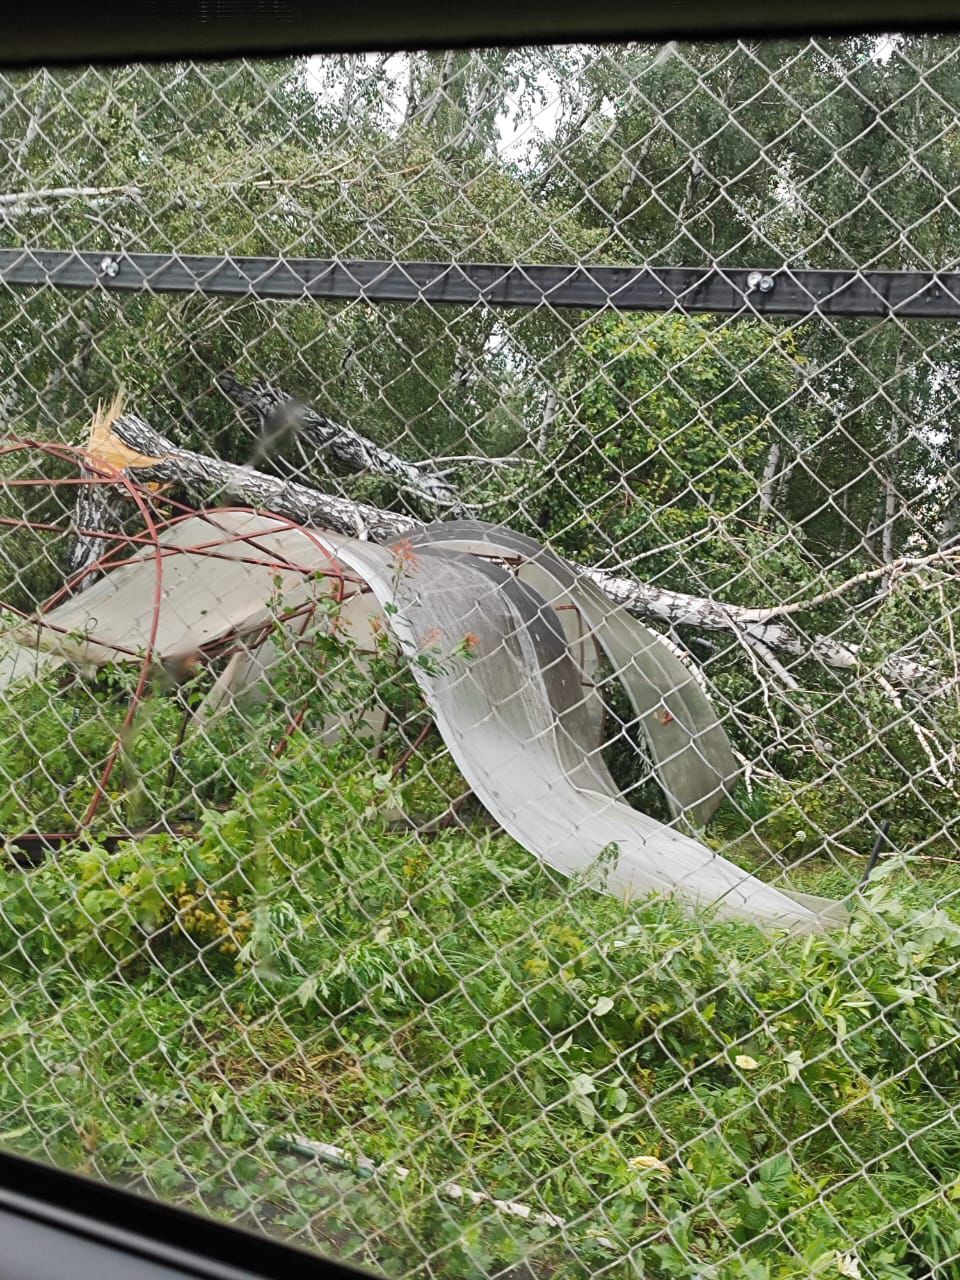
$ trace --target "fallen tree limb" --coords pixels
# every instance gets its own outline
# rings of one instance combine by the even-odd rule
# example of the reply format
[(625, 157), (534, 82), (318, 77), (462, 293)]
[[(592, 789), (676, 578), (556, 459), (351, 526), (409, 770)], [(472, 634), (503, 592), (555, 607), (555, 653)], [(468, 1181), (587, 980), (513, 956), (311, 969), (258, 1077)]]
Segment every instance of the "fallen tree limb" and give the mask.
[[(75, 503), (73, 525), (74, 537), (67, 563), (66, 575), (68, 579), (74, 578), (104, 554), (104, 538), (99, 534), (107, 534), (120, 526), (119, 498), (113, 486), (95, 483), (94, 473), (88, 468), (83, 468), (81, 475), (92, 482), (81, 486)], [(83, 585), (89, 585), (98, 575), (92, 572), (83, 576)]]
[[(289, 1135), (284, 1134), (271, 1141), (280, 1148), (311, 1159), (316, 1159), (364, 1178), (387, 1176), (403, 1182), (410, 1176), (411, 1170), (399, 1164), (378, 1164), (368, 1156), (361, 1154), (353, 1155), (343, 1147), (310, 1139), (297, 1134)], [(506, 1215), (533, 1223), (563, 1229), (567, 1227), (566, 1221), (551, 1213), (536, 1210), (524, 1203), (516, 1200), (506, 1200), (452, 1181), (445, 1181), (435, 1185), (436, 1192), (448, 1200), (465, 1201), (474, 1206), (488, 1205)], [(610, 1242), (601, 1238), (601, 1243), (609, 1246)]]
[(83, 199), (117, 195), (132, 197), (142, 196), (143, 188), (133, 185), (115, 185), (113, 186), (83, 186), (40, 188), (0, 194), (0, 208), (14, 207), (37, 200), (56, 199)]
[[(413, 517), (323, 493), (298, 483), (269, 476), (257, 470), (178, 447), (135, 414), (125, 412), (108, 423), (113, 437), (137, 457), (124, 467), (131, 479), (142, 484), (173, 483), (208, 497), (228, 497), (252, 507), (282, 515), (306, 525), (324, 527), (363, 540), (386, 542), (402, 538), (422, 525)], [(592, 567), (577, 566), (616, 603), (652, 622), (731, 633), (746, 642), (797, 658), (816, 660), (831, 668), (853, 673), (860, 669), (860, 646), (823, 635), (808, 637), (778, 616), (775, 608), (750, 609), (674, 591)], [(883, 663), (883, 675), (894, 684), (940, 688), (942, 682), (932, 667), (913, 659), (895, 656)]]
[(908, 713), (900, 696), (895, 688), (882, 674), (878, 674), (878, 683), (910, 729), (928, 762), (928, 769), (932, 778), (942, 786), (949, 787), (950, 783), (942, 770), (941, 765), (945, 766), (948, 772), (952, 772), (951, 762), (945, 757), (941, 760), (937, 759), (936, 742), (932, 735), (919, 724), (916, 718)]
[(101, 558), (107, 550), (107, 538), (122, 528), (125, 514), (123, 486), (104, 482), (95, 469), (98, 461), (112, 468), (122, 470), (150, 459), (127, 446), (112, 430), (112, 425), (122, 410), (123, 393), (119, 391), (107, 409), (100, 402), (91, 425), (87, 448), (90, 464), (81, 466), (81, 479), (88, 482), (81, 485), (75, 502), (72, 525), (74, 537), (67, 560), (66, 575), (68, 582), (76, 577), (78, 586), (90, 586), (101, 574), (95, 569), (83, 573)]
[(260, 445), (252, 462), (255, 466), (271, 455), (276, 443), (281, 449), (295, 439), (308, 442), (321, 452), (330, 456), (345, 470), (352, 473), (367, 473), (385, 476), (422, 501), (449, 517), (464, 517), (468, 512), (455, 488), (441, 476), (423, 465), (409, 462), (351, 429), (334, 422), (314, 408), (299, 401), (281, 388), (259, 381), (244, 385), (228, 370), (215, 379), (219, 387), (239, 409), (244, 420), (256, 431)]
[[(648, 620), (658, 621), (671, 627), (682, 626), (733, 633), (746, 642), (797, 658), (818, 661), (833, 669), (855, 672), (861, 667), (861, 646), (821, 634), (808, 637), (780, 617), (783, 612), (798, 612), (800, 607), (780, 609), (776, 607), (752, 608), (734, 605), (670, 590), (587, 566), (581, 570), (600, 586), (617, 603)], [(893, 656), (884, 663), (884, 672), (895, 684), (940, 686), (941, 680), (929, 665), (910, 658)]]
[(172, 483), (206, 495), (213, 493), (238, 499), (247, 505), (285, 516), (303, 525), (327, 528), (359, 539), (381, 542), (400, 537), (418, 527), (420, 522), (411, 517), (323, 493), (296, 482), (273, 477), (247, 466), (226, 462), (211, 456), (180, 448), (156, 431), (143, 419), (133, 413), (124, 413), (112, 423), (112, 431), (123, 443), (144, 456), (145, 460), (124, 468), (137, 483)]

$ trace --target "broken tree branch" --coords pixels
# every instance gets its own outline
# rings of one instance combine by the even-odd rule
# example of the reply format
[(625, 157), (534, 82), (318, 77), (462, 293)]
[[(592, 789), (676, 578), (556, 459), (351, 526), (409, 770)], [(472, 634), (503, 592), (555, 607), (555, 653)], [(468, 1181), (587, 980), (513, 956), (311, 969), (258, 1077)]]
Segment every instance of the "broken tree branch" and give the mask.
[(960, 561), (960, 547), (954, 547), (922, 556), (903, 556), (879, 567), (862, 571), (840, 584), (813, 597), (769, 607), (756, 608), (748, 611), (755, 615), (755, 620), (760, 621), (770, 617), (782, 617), (805, 611), (845, 595), (858, 586), (867, 584), (882, 579), (892, 580), (897, 577), (934, 567)]
[[(626, 579), (605, 570), (581, 566), (581, 571), (599, 585), (616, 603), (646, 619), (672, 626), (690, 626), (701, 629), (731, 632), (774, 651), (801, 659), (812, 659), (834, 669), (851, 672), (859, 671), (861, 646), (826, 635), (807, 636), (779, 618), (780, 614), (791, 611), (789, 606), (757, 609), (732, 605), (667, 589), (634, 579)], [(897, 684), (924, 685), (939, 689), (941, 681), (929, 665), (905, 657), (893, 656), (883, 665), (887, 677)]]
[(112, 422), (112, 431), (118, 440), (142, 458), (124, 468), (137, 483), (161, 482), (180, 485), (207, 498), (212, 494), (238, 499), (247, 505), (288, 517), (305, 526), (323, 527), (360, 539), (386, 542), (419, 527), (419, 522), (411, 517), (320, 492), (299, 483), (270, 476), (247, 466), (225, 462), (214, 457), (178, 447), (136, 414), (124, 413)]
[(281, 388), (259, 381), (244, 385), (228, 370), (216, 377), (217, 385), (239, 409), (242, 417), (257, 433), (259, 444), (253, 463), (258, 464), (267, 457), (273, 457), (295, 438), (312, 444), (321, 452), (326, 453), (348, 472), (378, 474), (393, 480), (403, 489), (450, 518), (464, 517), (468, 512), (455, 488), (439, 474), (421, 464), (411, 463), (349, 428), (336, 423), (314, 408), (299, 401)]
[(86, 588), (101, 575), (95, 569), (83, 575), (85, 569), (103, 556), (105, 537), (122, 527), (124, 515), (121, 505), (122, 499), (115, 486), (95, 482), (95, 473), (89, 468), (83, 467), (80, 476), (92, 482), (81, 486), (75, 503), (73, 525), (74, 537), (67, 563), (66, 574), (68, 580), (83, 574), (79, 584)]
[(113, 186), (83, 186), (48, 188), (36, 188), (18, 192), (0, 193), (0, 208), (15, 206), (40, 200), (56, 199), (93, 198), (111, 195), (138, 197), (142, 194), (142, 188), (134, 185), (117, 185)]
[[(901, 717), (902, 721), (908, 725), (927, 760), (929, 773), (937, 783), (948, 788), (950, 783), (941, 768), (935, 752), (936, 739), (918, 723), (917, 719), (908, 713), (898, 692), (882, 673), (878, 673), (877, 680), (881, 688)], [(946, 755), (943, 761), (949, 773), (953, 768)]]
[(124, 395), (121, 389), (106, 408), (99, 402), (91, 425), (87, 448), (90, 463), (81, 466), (81, 479), (88, 482), (81, 485), (75, 502), (72, 526), (74, 536), (66, 566), (67, 581), (76, 578), (78, 586), (88, 587), (102, 574), (93, 568), (88, 574), (82, 572), (100, 559), (104, 552), (105, 538), (121, 530), (125, 516), (123, 487), (113, 484), (98, 482), (97, 463), (107, 464), (112, 474), (137, 464), (148, 464), (153, 458), (130, 448), (112, 431), (112, 424), (122, 412)]

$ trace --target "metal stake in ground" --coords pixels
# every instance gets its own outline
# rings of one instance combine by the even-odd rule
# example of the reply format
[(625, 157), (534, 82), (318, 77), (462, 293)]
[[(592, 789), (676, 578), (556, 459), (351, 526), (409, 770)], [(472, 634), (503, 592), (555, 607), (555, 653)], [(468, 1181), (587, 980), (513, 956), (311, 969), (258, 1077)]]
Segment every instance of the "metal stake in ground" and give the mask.
[(881, 848), (887, 837), (891, 821), (885, 820), (881, 825), (877, 833), (871, 853), (860, 883), (861, 890), (866, 885), (878, 861)]

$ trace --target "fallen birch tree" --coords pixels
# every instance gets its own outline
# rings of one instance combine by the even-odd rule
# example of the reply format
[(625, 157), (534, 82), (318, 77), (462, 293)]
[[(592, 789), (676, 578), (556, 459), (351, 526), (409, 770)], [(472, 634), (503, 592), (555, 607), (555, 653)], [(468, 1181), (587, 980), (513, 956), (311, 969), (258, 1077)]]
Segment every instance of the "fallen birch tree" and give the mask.
[[(234, 463), (176, 445), (134, 412), (122, 412), (99, 421), (99, 438), (91, 438), (91, 460), (102, 458), (120, 467), (131, 480), (142, 485), (178, 485), (204, 500), (230, 498), (247, 506), (285, 516), (301, 524), (326, 528), (363, 540), (383, 543), (401, 539), (423, 526), (416, 517), (318, 491), (297, 481), (271, 476), (251, 466)], [(597, 567), (577, 565), (578, 570), (602, 589), (612, 601), (644, 619), (674, 628), (681, 626), (731, 634), (751, 650), (817, 661), (832, 669), (856, 674), (861, 668), (861, 647), (821, 633), (809, 637), (789, 620), (792, 616), (840, 596), (871, 577), (870, 570), (810, 600), (759, 608), (739, 606), (664, 588)], [(895, 654), (883, 663), (881, 674), (895, 685), (938, 690), (943, 682), (930, 664)], [(948, 551), (922, 560), (904, 561), (899, 569), (916, 571), (920, 566), (959, 557)], [(364, 450), (369, 467), (379, 467), (376, 453)], [(899, 566), (887, 565), (876, 572), (888, 575)], [(110, 506), (101, 502), (101, 513), (107, 515)], [(470, 513), (461, 506), (457, 514)]]

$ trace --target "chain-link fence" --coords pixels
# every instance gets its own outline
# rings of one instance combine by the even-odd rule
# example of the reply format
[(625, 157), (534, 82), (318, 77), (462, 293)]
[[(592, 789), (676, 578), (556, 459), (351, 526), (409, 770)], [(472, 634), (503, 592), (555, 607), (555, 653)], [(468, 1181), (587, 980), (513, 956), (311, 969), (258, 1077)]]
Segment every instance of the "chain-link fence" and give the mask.
[(958, 478), (960, 39), (896, 36), (741, 44), (540, 48), (12, 73), (0, 79), (1, 686), (0, 1143), (406, 1276), (960, 1277), (958, 725)]

